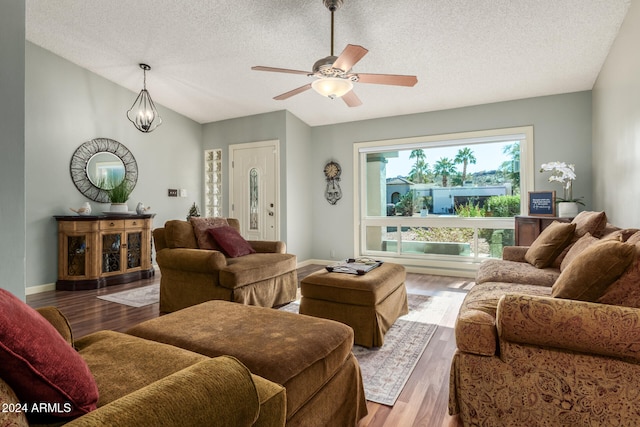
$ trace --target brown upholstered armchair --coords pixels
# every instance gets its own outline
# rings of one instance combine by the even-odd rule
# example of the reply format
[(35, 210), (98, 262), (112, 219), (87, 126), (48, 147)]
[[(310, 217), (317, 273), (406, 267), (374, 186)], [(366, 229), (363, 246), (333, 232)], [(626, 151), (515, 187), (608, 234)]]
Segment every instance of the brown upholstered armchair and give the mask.
[[(226, 257), (222, 251), (207, 249), (201, 249), (190, 221), (172, 220), (166, 222), (164, 228), (158, 228), (153, 231), (157, 262), (161, 272), (160, 311), (166, 313), (175, 311), (210, 300), (225, 300), (245, 304), (269, 307), (280, 305), (295, 300), (298, 286), (295, 255), (287, 254), (285, 243), (280, 241), (248, 241), (255, 253), (233, 258)], [(228, 225), (239, 231), (238, 219), (226, 218)]]

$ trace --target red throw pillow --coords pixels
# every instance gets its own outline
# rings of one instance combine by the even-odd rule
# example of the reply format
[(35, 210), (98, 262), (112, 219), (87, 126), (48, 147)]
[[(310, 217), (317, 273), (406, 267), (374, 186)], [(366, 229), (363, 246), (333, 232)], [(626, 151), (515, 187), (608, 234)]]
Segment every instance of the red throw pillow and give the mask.
[(227, 256), (233, 258), (255, 253), (255, 251), (247, 241), (238, 233), (236, 229), (230, 226), (221, 226), (223, 227), (210, 228), (208, 231), (216, 242)]
[(97, 385), (85, 361), (51, 324), (35, 310), (6, 290), (0, 288), (0, 376), (14, 391), (22, 403), (26, 405), (28, 416), (66, 418), (77, 417), (95, 409), (98, 399), (98, 390)]

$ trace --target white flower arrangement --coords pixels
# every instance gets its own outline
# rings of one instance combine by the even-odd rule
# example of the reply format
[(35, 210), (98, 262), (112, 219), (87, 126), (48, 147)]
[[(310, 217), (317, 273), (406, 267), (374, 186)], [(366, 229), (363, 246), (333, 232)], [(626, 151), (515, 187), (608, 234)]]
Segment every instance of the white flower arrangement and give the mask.
[(558, 201), (572, 202), (576, 202), (580, 204), (584, 204), (578, 199), (573, 199), (572, 194), (572, 184), (576, 177), (574, 164), (568, 164), (564, 162), (550, 162), (541, 165), (540, 173), (551, 172), (551, 175), (548, 180), (550, 182), (558, 182), (562, 184), (564, 191), (564, 199)]
[(553, 172), (549, 178), (549, 182), (554, 182), (554, 181), (562, 183), (565, 189), (570, 189), (572, 181), (576, 179), (575, 169), (575, 165), (562, 162), (550, 162), (541, 165), (540, 172)]

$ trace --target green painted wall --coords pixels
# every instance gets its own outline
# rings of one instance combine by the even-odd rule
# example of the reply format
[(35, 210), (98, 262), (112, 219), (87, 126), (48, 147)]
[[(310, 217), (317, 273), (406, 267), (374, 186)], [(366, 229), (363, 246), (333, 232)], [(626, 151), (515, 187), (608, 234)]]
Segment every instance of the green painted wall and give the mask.
[(25, 109), (24, 93), (25, 89), (25, 1), (0, 0), (2, 9), (0, 16), (0, 145), (2, 152), (0, 159), (0, 227), (0, 238), (3, 243), (0, 247), (0, 288), (7, 289), (21, 299), (25, 298), (26, 255), (25, 242)]
[(593, 89), (593, 144), (594, 196), (595, 206), (599, 209), (604, 210), (612, 223), (625, 227), (640, 228), (640, 192), (638, 188), (640, 177), (640, 59), (637, 46), (640, 35), (640, 2), (634, 1), (631, 5)]
[[(57, 225), (53, 215), (71, 214), (69, 207), (79, 207), (87, 200), (75, 187), (70, 177), (69, 166), (72, 154), (83, 142), (100, 137), (111, 138), (125, 145), (136, 158), (139, 172), (138, 182), (128, 202), (130, 211), (141, 201), (158, 215), (154, 219), (154, 226), (162, 226), (168, 219), (184, 219), (193, 201), (200, 203), (202, 196), (203, 159), (202, 154), (202, 125), (157, 104), (164, 123), (154, 131), (147, 134), (137, 131), (126, 117), (126, 112), (131, 106), (136, 94), (27, 41), (26, 46), (26, 89), (21, 95), (25, 101), (26, 115), (26, 230), (27, 287), (53, 283), (57, 278)], [(188, 198), (168, 198), (168, 188), (187, 189)], [(94, 212), (108, 211), (110, 205), (91, 202)], [(132, 70), (138, 66), (132, 63)]]

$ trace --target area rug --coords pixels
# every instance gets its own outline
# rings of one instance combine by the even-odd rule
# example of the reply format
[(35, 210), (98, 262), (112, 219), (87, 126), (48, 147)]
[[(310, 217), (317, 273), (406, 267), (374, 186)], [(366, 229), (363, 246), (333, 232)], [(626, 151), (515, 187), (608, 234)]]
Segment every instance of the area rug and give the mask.
[[(353, 347), (353, 352), (359, 363), (362, 373), (366, 399), (384, 405), (393, 406), (436, 330), (437, 325), (445, 313), (451, 301), (448, 297), (431, 296), (408, 294), (409, 314), (399, 318), (385, 335), (383, 347), (368, 349), (357, 345)], [(297, 313), (299, 308), (299, 300), (281, 308), (281, 310)]]
[(147, 286), (120, 292), (98, 296), (97, 298), (108, 301), (135, 307), (141, 307), (153, 304), (159, 302), (159, 283)]

